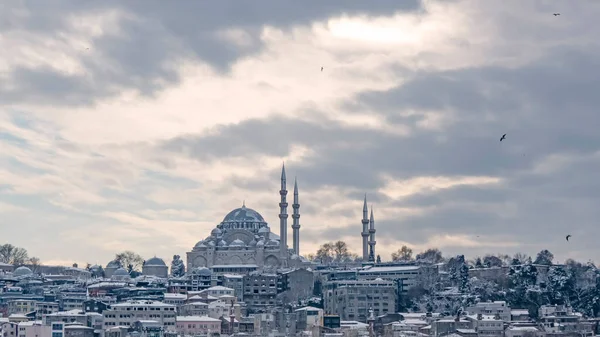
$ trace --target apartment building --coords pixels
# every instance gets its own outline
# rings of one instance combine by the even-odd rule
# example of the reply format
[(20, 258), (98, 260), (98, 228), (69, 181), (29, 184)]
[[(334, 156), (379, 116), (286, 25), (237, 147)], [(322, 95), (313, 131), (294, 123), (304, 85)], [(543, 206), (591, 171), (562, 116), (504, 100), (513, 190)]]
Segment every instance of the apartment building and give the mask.
[(340, 316), (342, 321), (366, 321), (371, 308), (376, 316), (394, 312), (396, 304), (396, 285), (394, 281), (375, 279), (377, 280), (353, 281), (337, 281), (327, 282), (324, 286), (324, 308), (326, 314), (335, 314)]
[(110, 309), (103, 312), (105, 329), (118, 326), (131, 326), (134, 322), (142, 320), (150, 320), (159, 322), (164, 326), (166, 330), (175, 326), (176, 320), (176, 306), (157, 301), (129, 301), (127, 302), (119, 303), (112, 305)]

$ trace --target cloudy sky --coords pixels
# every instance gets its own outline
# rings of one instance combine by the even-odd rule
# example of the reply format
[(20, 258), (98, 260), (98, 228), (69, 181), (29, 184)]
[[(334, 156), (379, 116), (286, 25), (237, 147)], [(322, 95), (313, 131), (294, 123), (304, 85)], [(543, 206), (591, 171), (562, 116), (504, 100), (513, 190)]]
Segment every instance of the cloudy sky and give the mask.
[[(359, 254), (362, 200), (365, 192), (374, 208), (377, 227), (377, 251), (385, 259), (404, 243), (417, 251), (436, 246), (447, 254), (530, 253), (548, 248), (560, 259), (600, 260), (600, 226), (600, 46), (598, 41), (600, 1), (511, 0), (501, 1), (458, 0), (428, 1), (296, 0), (180, 1), (175, 4), (156, 0), (114, 1), (4, 1), (0, 14), (0, 241), (22, 246), (46, 263), (106, 263), (118, 252), (129, 248), (147, 257), (157, 255), (169, 261), (173, 254), (184, 255), (233, 209), (243, 203), (260, 212), (278, 233), (278, 187), (281, 164), (285, 161), (289, 179), (297, 176), (300, 189), (302, 254), (311, 253), (324, 241), (343, 239)], [(565, 234), (574, 235), (567, 244)]]

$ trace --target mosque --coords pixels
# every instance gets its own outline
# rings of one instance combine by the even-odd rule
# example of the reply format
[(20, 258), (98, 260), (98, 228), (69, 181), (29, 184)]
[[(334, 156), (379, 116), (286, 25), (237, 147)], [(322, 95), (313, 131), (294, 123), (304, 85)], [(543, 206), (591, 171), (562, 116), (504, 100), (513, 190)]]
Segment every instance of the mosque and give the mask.
[(199, 241), (187, 255), (187, 271), (202, 267), (227, 271), (242, 271), (261, 270), (265, 268), (298, 267), (304, 266), (311, 263), (300, 255), (300, 222), (298, 188), (297, 181), (294, 182), (292, 224), (292, 248), (288, 247), (287, 239), (288, 227), (288, 210), (285, 166), (283, 166), (281, 176), (279, 224), (279, 235), (272, 233), (270, 227), (261, 214), (243, 204), (242, 207), (234, 209), (225, 216), (222, 222), (213, 229), (210, 235), (203, 240)]

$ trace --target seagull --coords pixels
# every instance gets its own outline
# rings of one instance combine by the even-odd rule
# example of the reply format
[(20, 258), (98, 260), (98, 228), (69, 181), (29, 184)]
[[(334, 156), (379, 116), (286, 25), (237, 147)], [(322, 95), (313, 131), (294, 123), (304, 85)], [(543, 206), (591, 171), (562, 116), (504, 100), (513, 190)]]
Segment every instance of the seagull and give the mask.
[(560, 13), (555, 13), (552, 15), (556, 16), (560, 16)]
[(500, 141), (504, 141), (502, 140), (506, 139), (506, 134), (503, 134), (501, 138), (500, 137)]
[(321, 73), (323, 71), (324, 67), (321, 67)]
[(570, 234), (566, 236), (566, 240), (569, 241), (569, 239), (572, 235), (570, 235)]

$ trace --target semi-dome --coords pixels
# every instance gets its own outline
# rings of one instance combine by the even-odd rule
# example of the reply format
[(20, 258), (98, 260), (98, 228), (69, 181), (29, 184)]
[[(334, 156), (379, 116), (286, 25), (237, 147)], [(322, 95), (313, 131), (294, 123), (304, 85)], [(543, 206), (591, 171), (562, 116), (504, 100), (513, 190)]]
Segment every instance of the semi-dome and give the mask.
[(13, 272), (13, 276), (18, 277), (27, 276), (32, 274), (33, 273), (30, 268), (29, 268), (25, 266), (23, 266), (16, 268)]
[(215, 228), (211, 231), (211, 235), (217, 237), (215, 236), (220, 236), (222, 233), (222, 231), (218, 228), (217, 227)]
[(166, 263), (161, 259), (157, 257), (154, 257), (149, 259), (143, 264), (146, 266), (166, 266)]
[(247, 244), (251, 247), (255, 247), (257, 245), (257, 241), (254, 239), (253, 239)]
[(220, 242), (219, 240), (218, 246), (222, 247), (226, 247), (227, 246), (227, 242), (223, 240), (221, 240)]
[(264, 239), (263, 241), (262, 239), (258, 241), (256, 245), (258, 247), (264, 247), (265, 244)]
[(245, 246), (245, 244), (242, 240), (238, 239), (237, 239), (233, 241), (232, 241), (230, 245), (230, 246), (235, 247)]
[(265, 223), (264, 218), (256, 211), (243, 205), (241, 208), (237, 208), (228, 213), (224, 218), (222, 223), (245, 223), (243, 222), (250, 223)]
[(270, 230), (268, 226), (263, 226), (265, 227), (261, 227), (258, 231), (259, 234), (265, 234), (270, 232)]

